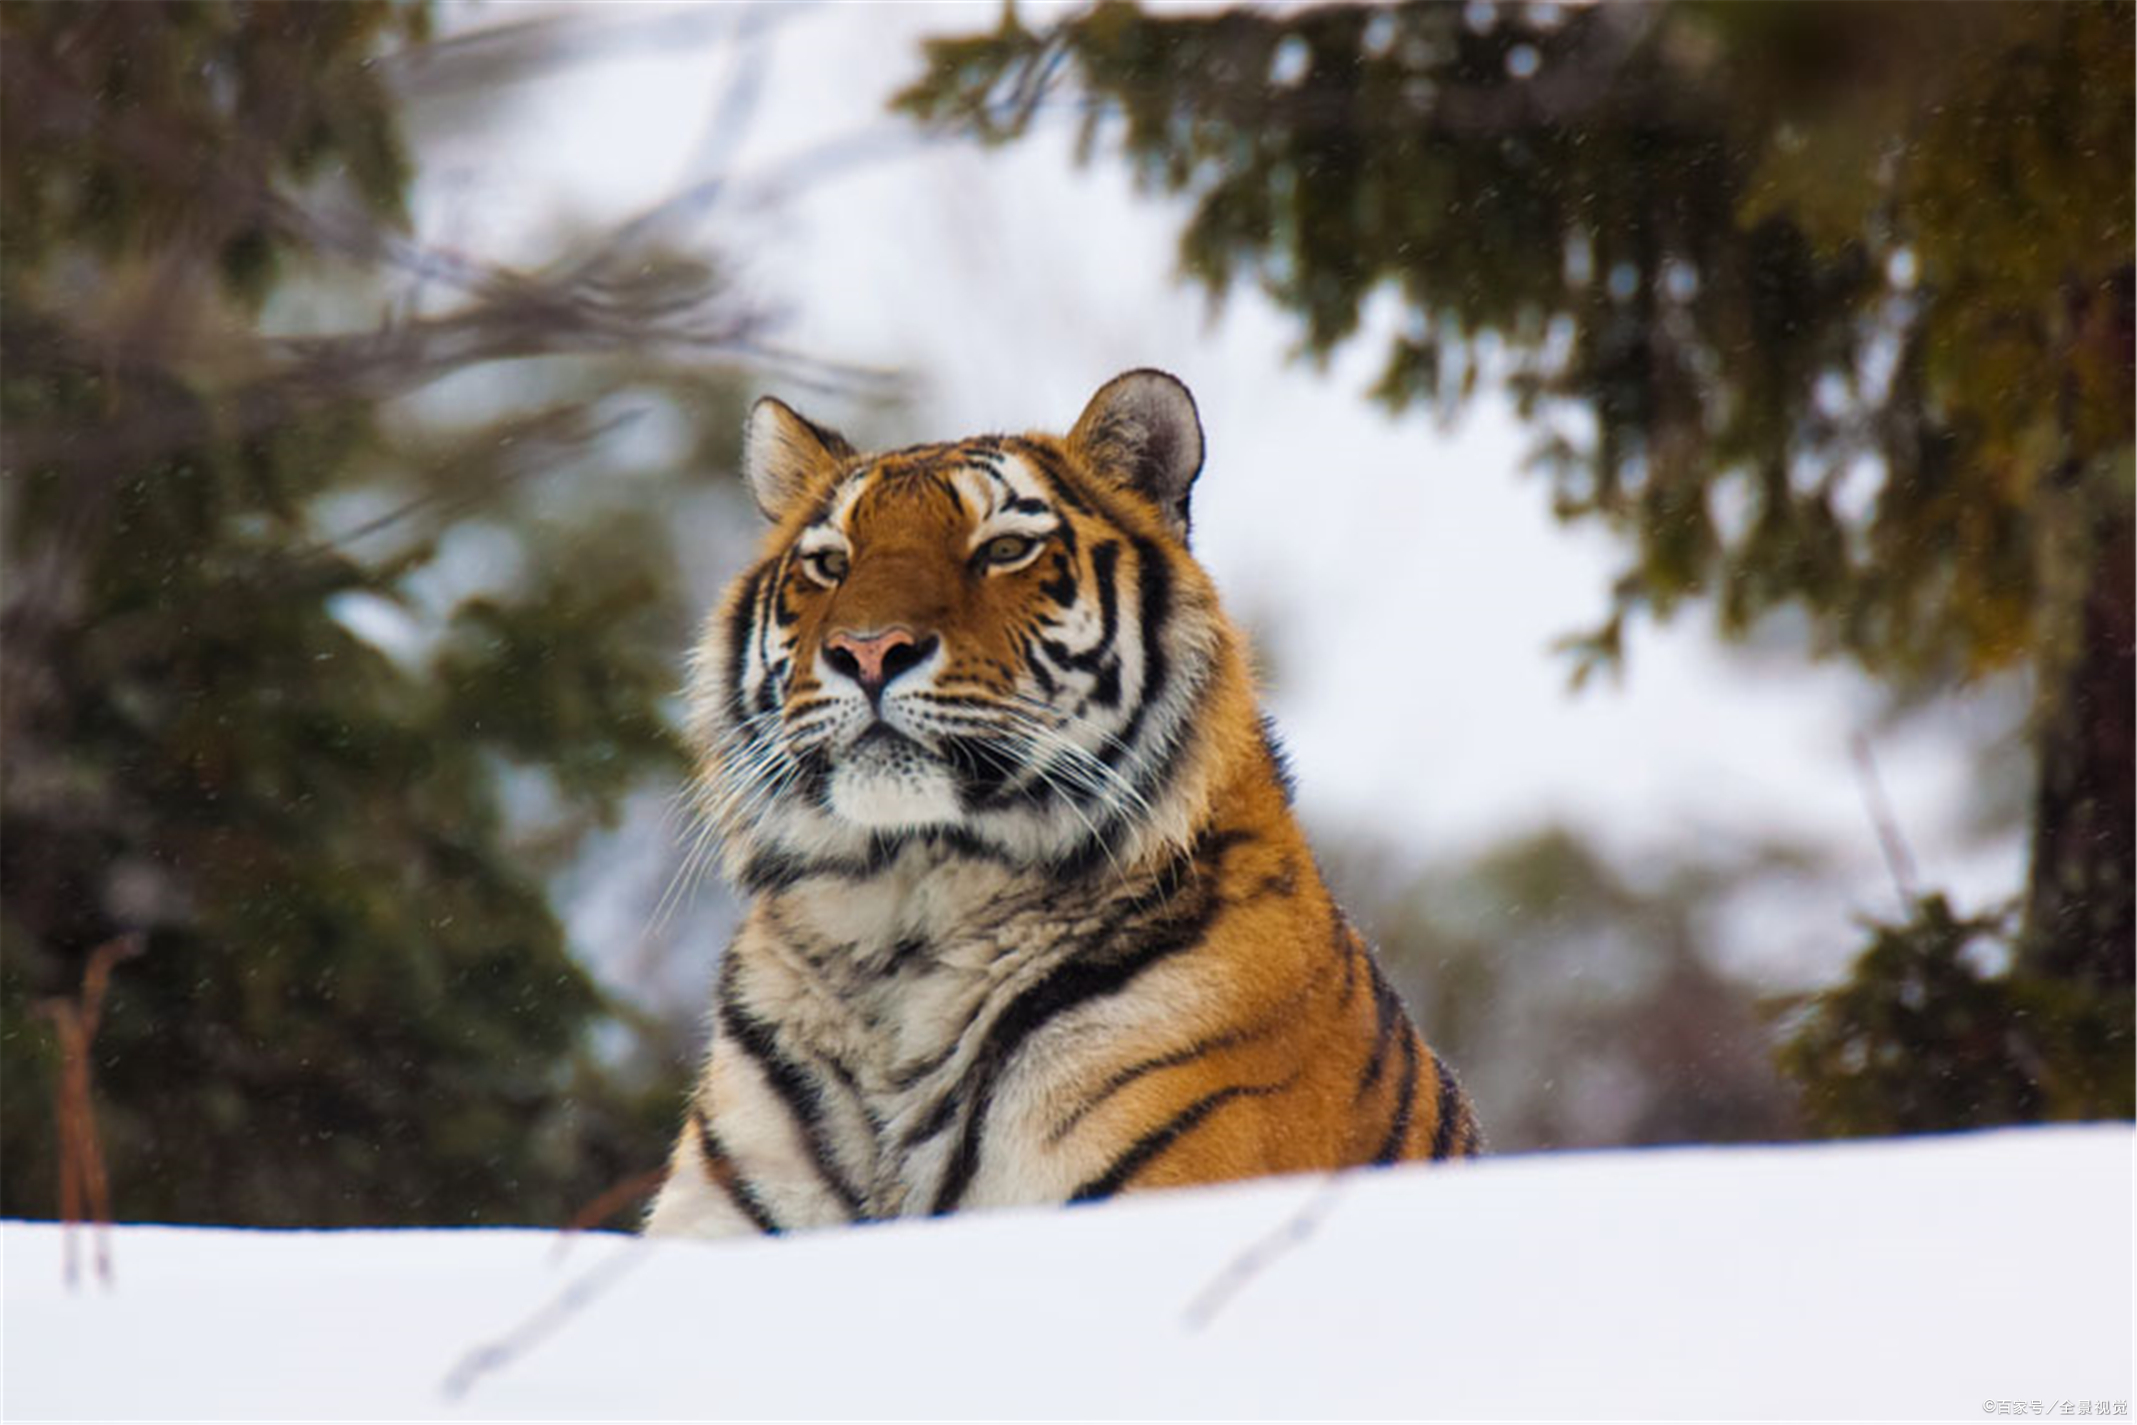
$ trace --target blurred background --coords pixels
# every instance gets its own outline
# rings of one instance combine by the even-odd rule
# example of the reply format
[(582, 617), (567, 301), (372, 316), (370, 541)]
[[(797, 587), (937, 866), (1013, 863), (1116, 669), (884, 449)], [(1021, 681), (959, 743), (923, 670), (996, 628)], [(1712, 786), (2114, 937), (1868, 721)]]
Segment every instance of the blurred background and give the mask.
[(0, 551), (0, 1212), (22, 1218), (97, 1207), (92, 1127), (118, 1219), (261, 1224), (560, 1223), (663, 1160), (734, 903), (690, 862), (677, 691), (692, 627), (759, 535), (733, 464), (747, 402), (772, 391), (866, 445), (1067, 424), (1105, 378), (1139, 364), (1174, 370), (1197, 394), (1209, 436), (1195, 546), (1249, 630), (1324, 863), (1504, 1151), (1901, 1133), (2132, 1114), (2132, 9), (2126, 5), (629, 5), (129, 4), (0, 8)]

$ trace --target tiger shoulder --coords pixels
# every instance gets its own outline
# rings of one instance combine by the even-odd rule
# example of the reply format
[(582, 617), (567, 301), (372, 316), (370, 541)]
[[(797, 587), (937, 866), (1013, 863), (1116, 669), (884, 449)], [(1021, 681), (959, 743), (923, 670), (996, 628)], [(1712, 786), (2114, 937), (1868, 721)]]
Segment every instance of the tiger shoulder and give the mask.
[(1190, 491), (1203, 463), (1204, 438), (1192, 396), (1171, 375), (1141, 369), (1102, 386), (1067, 435), (986, 436), (869, 454), (769, 397), (748, 418), (742, 466), (770, 528), (759, 558), (728, 589), (695, 648), (687, 691), (696, 799), (748, 908), (717, 973), (710, 1046), (646, 1230), (707, 1235), (768, 1232), (1001, 1205), (1091, 1201), (1133, 1190), (1476, 1153), (1478, 1121), (1450, 1069), (1420, 1036), (1367, 946), (1332, 900), (1300, 828), (1256, 703), (1245, 643), (1188, 547)]

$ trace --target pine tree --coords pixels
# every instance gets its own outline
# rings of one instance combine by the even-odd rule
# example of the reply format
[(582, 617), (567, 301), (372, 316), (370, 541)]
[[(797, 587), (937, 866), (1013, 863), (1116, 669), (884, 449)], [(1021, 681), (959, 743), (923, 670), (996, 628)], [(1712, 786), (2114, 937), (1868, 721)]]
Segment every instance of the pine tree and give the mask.
[[(1006, 143), (1063, 101), (1082, 108), (1085, 153), (1112, 139), (1144, 185), (1191, 197), (1181, 265), (1216, 296), (1251, 281), (1295, 316), (1310, 355), (1356, 339), (1367, 299), (1392, 292), (1405, 310), (1377, 391), (1390, 406), (1453, 414), (1485, 379), (1506, 381), (1537, 428), (1557, 514), (1609, 527), (1630, 552), (1605, 623), (1575, 646), (1580, 672), (1620, 662), (1626, 620), (1708, 602), (1731, 637), (1785, 608), (1805, 614), (1817, 653), (1849, 658), (1906, 696), (1959, 682), (2021, 675), (2037, 689), (2031, 868), (2019, 915), (1966, 920), (1929, 895), (1907, 925), (1880, 928), (1849, 983), (1811, 1005), (1789, 1056), (1813, 1119), (1835, 1132), (2133, 1112), (2132, 354), (2133, 9), (2123, 4), (1349, 5), (1160, 16), (1112, 0), (1038, 30), (1007, 13), (995, 33), (931, 42), (928, 73), (899, 103), (934, 128)], [(1862, 1040), (1875, 1056), (1917, 1065), (1855, 1091)], [(1968, 1068), (2032, 1087), (1970, 1094), (1939, 1077)], [(1893, 1007), (1963, 977), (1972, 989), (1917, 1015)], [(1951, 1047), (1993, 1031), (1994, 1052)]]
[[(681, 761), (663, 710), (685, 624), (658, 505), (602, 496), (587, 472), (611, 415), (595, 398), (623, 383), (684, 393), (731, 439), (735, 399), (722, 382), (661, 362), (662, 351), (715, 349), (748, 326), (705, 271), (635, 253), (624, 272), (596, 257), (543, 274), (496, 272), (415, 249), (401, 208), (411, 172), (389, 71), (427, 32), (425, 8), (345, 0), (321, 5), (12, 5), (0, 13), (6, 151), (0, 181), (5, 767), (0, 784), (0, 1212), (38, 1217), (55, 1210), (51, 1093), (59, 1048), (38, 1006), (73, 994), (96, 946), (141, 931), (146, 952), (116, 970), (94, 1049), (94, 1089), (120, 1218), (270, 1224), (559, 1221), (602, 1188), (659, 1162), (683, 1063), (641, 1080), (593, 1049), (618, 1012), (569, 952), (504, 788), (538, 781), (562, 804), (551, 861), (647, 775), (672, 783)], [(550, 406), (428, 427), (401, 398), (490, 361), (564, 353), (608, 361)], [(520, 576), (436, 610), (424, 602), (476, 536), (517, 551)], [(405, 648), (375, 633), (380, 620), (411, 631)]]

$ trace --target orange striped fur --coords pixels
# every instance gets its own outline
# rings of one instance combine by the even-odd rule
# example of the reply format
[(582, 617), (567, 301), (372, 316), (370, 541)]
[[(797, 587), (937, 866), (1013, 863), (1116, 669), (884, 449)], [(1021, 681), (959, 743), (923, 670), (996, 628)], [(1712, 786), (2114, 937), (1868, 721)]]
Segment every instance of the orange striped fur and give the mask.
[(1193, 400), (1170, 375), (1140, 370), (1102, 387), (1068, 436), (985, 437), (866, 456), (773, 400), (758, 403), (745, 437), (745, 474), (775, 529), (709, 621), (694, 662), (689, 698), (701, 805), (750, 908), (718, 976), (711, 1048), (647, 1230), (718, 1235), (1028, 1203), (1100, 1200), (1119, 1191), (1475, 1153), (1480, 1135), (1468, 1100), (1415, 1030), (1362, 940), (1332, 901), (1291, 809), (1284, 773), (1257, 709), (1244, 642), (1187, 546), (1187, 495), (1203, 459)]

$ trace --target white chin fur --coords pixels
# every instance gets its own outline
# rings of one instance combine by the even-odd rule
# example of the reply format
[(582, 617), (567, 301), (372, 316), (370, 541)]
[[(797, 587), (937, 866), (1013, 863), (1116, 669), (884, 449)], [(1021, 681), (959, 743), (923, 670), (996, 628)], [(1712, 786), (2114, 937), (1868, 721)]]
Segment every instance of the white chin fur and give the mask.
[(830, 800), (835, 814), (853, 824), (876, 830), (915, 830), (952, 824), (962, 819), (955, 788), (947, 774), (935, 770), (909, 767), (893, 770), (874, 767), (846, 765), (834, 769), (830, 782)]

